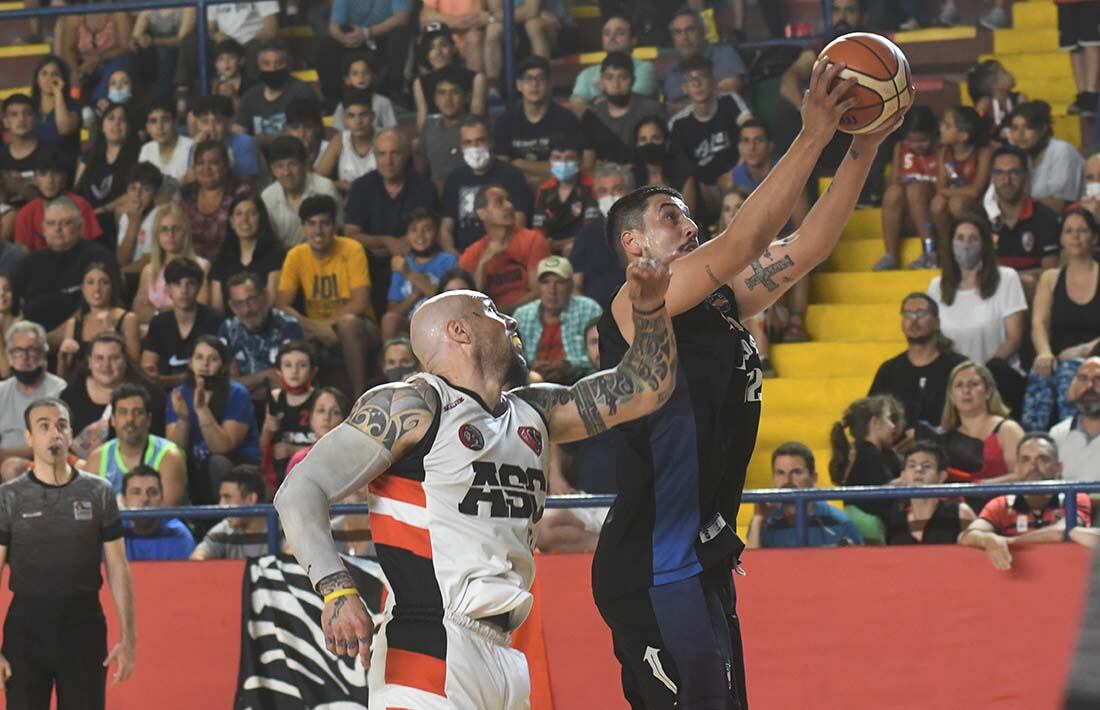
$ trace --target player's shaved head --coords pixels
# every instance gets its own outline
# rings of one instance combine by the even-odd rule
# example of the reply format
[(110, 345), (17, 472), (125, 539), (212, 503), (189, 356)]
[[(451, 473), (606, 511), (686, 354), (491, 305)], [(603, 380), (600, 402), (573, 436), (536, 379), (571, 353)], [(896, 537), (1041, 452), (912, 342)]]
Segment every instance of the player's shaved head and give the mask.
[(478, 312), (484, 310), (485, 296), (479, 292), (467, 290), (455, 290), (442, 293), (426, 300), (414, 313), (410, 326), (410, 338), (414, 354), (427, 369), (431, 370), (432, 361), (437, 358), (448, 339), (446, 329), (449, 322), (457, 320), (465, 320), (471, 311)]

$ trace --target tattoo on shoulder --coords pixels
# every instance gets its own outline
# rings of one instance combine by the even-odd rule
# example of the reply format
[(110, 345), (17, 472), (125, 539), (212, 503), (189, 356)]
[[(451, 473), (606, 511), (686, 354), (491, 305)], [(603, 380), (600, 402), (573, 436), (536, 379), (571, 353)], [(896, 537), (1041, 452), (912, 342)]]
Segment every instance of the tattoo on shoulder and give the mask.
[(347, 571), (341, 570), (325, 577), (318, 582), (316, 586), (317, 592), (324, 596), (340, 589), (351, 588), (355, 586), (354, 582), (351, 576)]
[(795, 265), (788, 253), (781, 260), (773, 262), (767, 266), (763, 266), (760, 259), (750, 264), (753, 274), (744, 280), (746, 287), (750, 290), (762, 285), (769, 292), (779, 289), (780, 285), (773, 277), (783, 271)]
[(402, 436), (432, 420), (438, 407), (438, 397), (429, 385), (415, 381), (404, 385), (382, 387), (369, 391), (360, 397), (347, 420), (349, 424), (370, 436), (390, 450)]

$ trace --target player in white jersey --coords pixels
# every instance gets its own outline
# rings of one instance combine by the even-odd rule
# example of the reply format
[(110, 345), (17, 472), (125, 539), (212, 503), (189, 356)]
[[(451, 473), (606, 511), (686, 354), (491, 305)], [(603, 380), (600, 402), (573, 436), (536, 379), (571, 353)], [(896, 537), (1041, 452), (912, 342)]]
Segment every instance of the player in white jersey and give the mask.
[[(530, 707), (528, 671), (523, 655), (508, 647), (508, 634), (523, 623), (530, 611), (535, 527), (544, 509), (548, 444), (581, 439), (656, 410), (670, 397), (675, 384), (676, 351), (664, 302), (669, 276), (667, 263), (646, 258), (627, 269), (636, 335), (620, 366), (588, 376), (571, 387), (541, 384), (504, 392), (507, 383), (527, 380), (514, 319), (498, 312), (490, 298), (472, 291), (448, 292), (427, 300), (417, 311), (411, 324), (413, 349), (426, 371), (409, 382), (382, 386), (364, 393), (346, 421), (320, 440), (283, 484), (275, 500), (290, 545), (325, 602), (321, 622), (329, 652), (359, 658), (369, 672), (371, 708), (516, 710)], [(393, 593), (373, 648), (379, 663), (370, 667), (374, 625), (335, 549), (329, 526), (329, 504), (369, 483), (372, 535)]]

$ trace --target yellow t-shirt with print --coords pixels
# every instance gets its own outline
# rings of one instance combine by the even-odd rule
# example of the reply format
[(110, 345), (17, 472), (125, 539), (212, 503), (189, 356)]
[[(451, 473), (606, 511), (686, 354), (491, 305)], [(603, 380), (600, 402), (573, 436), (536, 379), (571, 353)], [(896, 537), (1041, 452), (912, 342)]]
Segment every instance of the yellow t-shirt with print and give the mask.
[[(321, 320), (334, 317), (349, 300), (353, 289), (363, 287), (369, 288), (371, 284), (366, 254), (361, 244), (353, 239), (337, 236), (334, 240), (334, 248), (326, 258), (320, 259), (314, 254), (308, 243), (298, 244), (290, 249), (285, 259), (280, 277), (278, 289), (282, 292), (301, 292), (304, 303), (304, 313), (307, 318)], [(368, 315), (374, 321), (374, 315), (368, 301)]]

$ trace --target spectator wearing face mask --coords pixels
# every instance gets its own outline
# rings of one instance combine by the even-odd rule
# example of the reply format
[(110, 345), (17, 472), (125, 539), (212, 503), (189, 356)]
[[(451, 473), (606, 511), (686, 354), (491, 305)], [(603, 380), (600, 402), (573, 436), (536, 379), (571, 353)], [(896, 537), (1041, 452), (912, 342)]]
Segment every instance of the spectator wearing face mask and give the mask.
[(290, 101), (300, 98), (311, 98), (318, 101), (316, 93), (308, 84), (290, 75), (288, 53), (284, 44), (275, 38), (264, 42), (257, 54), (257, 63), (261, 82), (245, 91), (241, 98), (234, 121), (236, 131), (253, 135), (261, 145), (267, 144), (277, 136), (284, 133), (286, 128), (286, 108)]
[(623, 52), (609, 52), (600, 65), (600, 74), (602, 87), (606, 101), (595, 103), (586, 110), (581, 119), (581, 129), (585, 147), (582, 166), (585, 171), (592, 171), (597, 160), (624, 163), (630, 163), (634, 155), (635, 131), (640, 121), (649, 116), (665, 117), (664, 108), (655, 100), (633, 92), (634, 80), (634, 70), (631, 58)]
[(568, 256), (573, 246), (574, 238), (583, 225), (599, 217), (599, 208), (592, 190), (592, 176), (581, 171), (579, 162), (581, 143), (578, 136), (558, 133), (551, 137), (549, 159), (552, 177), (541, 184), (536, 194), (532, 223), (533, 227), (541, 230), (548, 240), (554, 253)]
[(460, 131), (460, 141), (465, 165), (455, 170), (447, 177), (442, 194), (443, 218), (441, 226), (441, 243), (446, 250), (461, 253), (485, 234), (486, 230), (479, 217), (474, 204), (476, 196), (485, 185), (498, 185), (503, 187), (514, 210), (515, 226), (522, 229), (527, 226), (532, 209), (533, 198), (525, 176), (519, 169), (501, 160), (494, 158), (490, 150), (492, 142), (488, 124), (481, 117), (471, 116), (464, 121)]
[(617, 291), (625, 281), (625, 270), (608, 244), (605, 236), (606, 216), (615, 202), (635, 188), (633, 174), (629, 167), (613, 163), (604, 163), (595, 172), (593, 183), (599, 216), (581, 226), (574, 240), (569, 258), (574, 270), (573, 280), (578, 291), (595, 300), (606, 311)]
[(670, 186), (680, 192), (690, 213), (694, 214), (700, 207), (696, 174), (699, 170), (682, 151), (674, 151), (664, 119), (658, 116), (650, 116), (639, 121), (635, 127), (633, 144), (634, 150), (633, 166), (635, 183), (641, 186), (649, 185)]
[(407, 337), (397, 337), (389, 340), (383, 345), (381, 353), (383, 381), (391, 383), (403, 382), (410, 376), (420, 371), (421, 365), (413, 352), (411, 343)]

